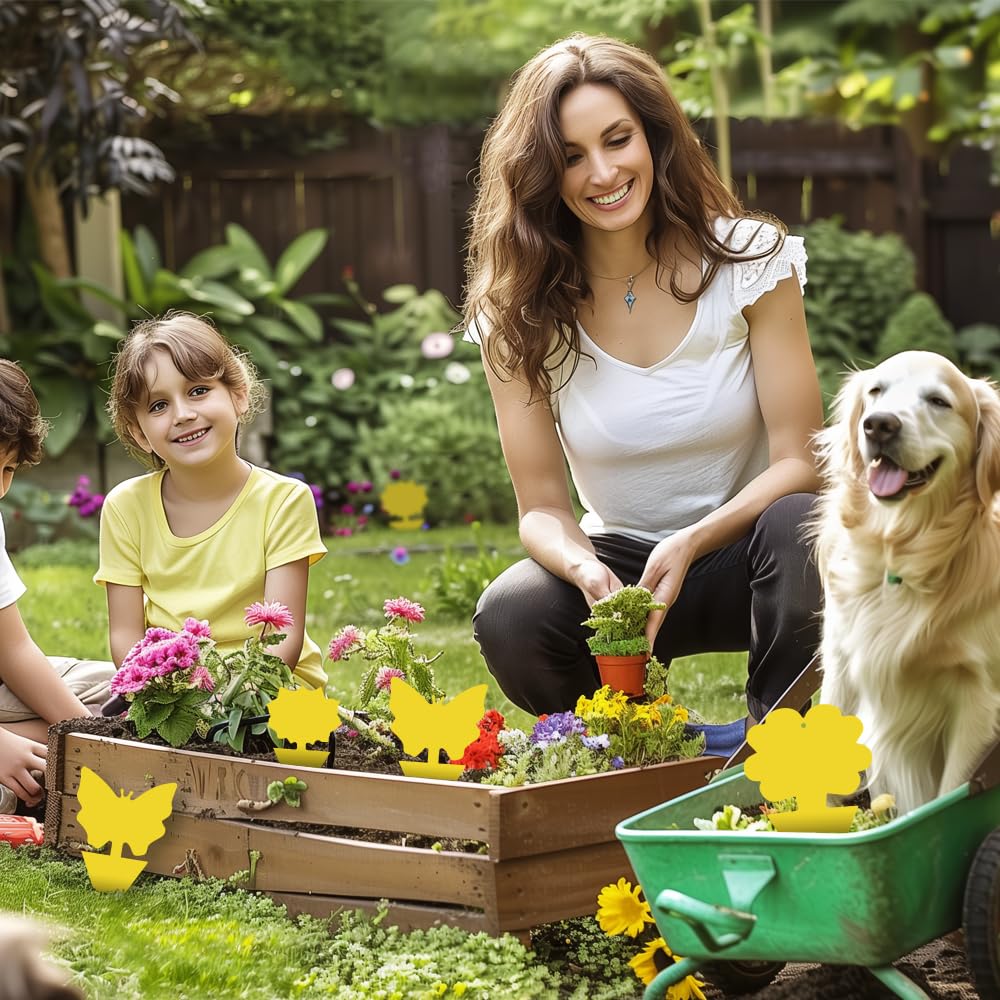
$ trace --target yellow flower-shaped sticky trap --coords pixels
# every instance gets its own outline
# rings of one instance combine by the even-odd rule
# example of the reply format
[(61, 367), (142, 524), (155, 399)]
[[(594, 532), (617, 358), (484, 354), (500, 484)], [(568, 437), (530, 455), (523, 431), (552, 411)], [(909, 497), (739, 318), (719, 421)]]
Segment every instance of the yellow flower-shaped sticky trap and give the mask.
[(623, 877), (616, 883), (603, 888), (598, 897), (597, 919), (602, 931), (610, 936), (626, 934), (633, 938), (643, 931), (646, 924), (654, 922), (648, 902), (640, 898), (641, 888), (637, 885), (633, 888), (631, 883)]
[(476, 685), (462, 692), (449, 702), (428, 703), (420, 693), (397, 676), (391, 679), (389, 706), (394, 718), (390, 728), (401, 739), (405, 752), (415, 756), (426, 748), (428, 752), (428, 762), (401, 761), (400, 766), (405, 776), (456, 780), (465, 769), (463, 764), (442, 764), (438, 762), (439, 752), (443, 747), (451, 760), (462, 756), (466, 747), (479, 736), (478, 722), (485, 713), (486, 684)]
[(382, 507), (390, 516), (390, 526), (399, 529), (417, 529), (423, 524), (423, 511), (428, 501), (428, 494), (425, 487), (410, 481), (396, 481), (387, 486), (380, 498)]
[(269, 704), (270, 726), (281, 739), (296, 743), (296, 748), (276, 748), (275, 753), (278, 762), (294, 765), (322, 767), (330, 752), (326, 750), (306, 750), (307, 743), (326, 742), (339, 725), (338, 701), (326, 698), (322, 689), (292, 689), (284, 688)]
[(856, 790), (860, 782), (860, 773), (871, 764), (871, 750), (857, 742), (864, 726), (856, 716), (842, 716), (836, 705), (816, 705), (803, 717), (794, 709), (779, 709), (770, 713), (765, 722), (750, 728), (746, 741), (756, 752), (746, 760), (745, 775), (752, 780), (759, 781), (762, 795), (772, 802), (795, 796), (798, 808), (793, 812), (768, 814), (777, 830), (811, 832), (847, 832), (856, 811), (856, 806), (830, 808), (825, 804), (828, 794), (846, 795)]
[(77, 819), (85, 831), (90, 845), (98, 849), (111, 842), (110, 856), (87, 851), (82, 854), (93, 887), (99, 891), (126, 891), (146, 866), (146, 861), (123, 856), (123, 846), (127, 842), (134, 855), (145, 855), (151, 843), (166, 835), (164, 821), (170, 816), (177, 783), (160, 784), (132, 799), (133, 792), (116, 794), (101, 777), (83, 765), (77, 795), (80, 806)]

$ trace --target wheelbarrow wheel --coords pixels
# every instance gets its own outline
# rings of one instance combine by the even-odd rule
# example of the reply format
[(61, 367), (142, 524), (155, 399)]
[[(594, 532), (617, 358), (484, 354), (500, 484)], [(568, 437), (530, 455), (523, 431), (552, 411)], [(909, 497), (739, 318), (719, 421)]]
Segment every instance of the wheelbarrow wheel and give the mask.
[(740, 961), (721, 961), (708, 963), (703, 967), (702, 972), (707, 981), (727, 995), (743, 995), (758, 991), (771, 983), (785, 967), (786, 962), (759, 960), (761, 961), (744, 960)]
[(981, 1000), (1000, 1000), (1000, 900), (1000, 828), (990, 833), (982, 842), (973, 859), (967, 879), (963, 907), (963, 920), (968, 963), (974, 984)]

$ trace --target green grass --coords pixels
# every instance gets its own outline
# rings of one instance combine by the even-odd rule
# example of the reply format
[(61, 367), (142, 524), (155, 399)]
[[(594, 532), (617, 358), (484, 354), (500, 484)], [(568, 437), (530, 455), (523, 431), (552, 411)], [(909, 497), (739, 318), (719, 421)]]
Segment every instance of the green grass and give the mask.
[[(415, 627), (418, 651), (431, 655), (443, 649), (444, 653), (434, 666), (440, 684), (450, 695), (480, 682), (489, 684), (487, 704), (498, 709), (514, 727), (531, 726), (532, 718), (507, 701), (483, 663), (468, 620), (449, 620), (436, 605), (430, 570), (451, 551), (454, 555), (473, 546), (472, 530), (464, 526), (412, 532), (379, 530), (346, 538), (327, 538), (329, 554), (311, 569), (306, 628), (323, 649), (333, 634), (347, 623), (371, 627), (383, 622), (382, 603), (386, 597), (404, 595), (423, 604), (428, 614), (424, 623)], [(18, 604), (31, 634), (46, 653), (108, 659), (106, 606), (103, 589), (90, 581), (97, 564), (96, 544), (89, 542), (63, 542), (48, 546), (33, 546), (13, 558), (29, 591)], [(705, 654), (675, 661), (671, 668), (671, 689), (676, 699), (694, 709), (708, 721), (728, 722), (745, 714), (744, 693), (746, 654)], [(512, 562), (522, 556), (515, 526), (483, 525), (483, 544), (496, 548)], [(357, 663), (328, 664), (332, 695), (349, 704), (356, 693)], [(393, 547), (406, 546), (412, 556), (407, 564), (398, 566), (388, 557)]]

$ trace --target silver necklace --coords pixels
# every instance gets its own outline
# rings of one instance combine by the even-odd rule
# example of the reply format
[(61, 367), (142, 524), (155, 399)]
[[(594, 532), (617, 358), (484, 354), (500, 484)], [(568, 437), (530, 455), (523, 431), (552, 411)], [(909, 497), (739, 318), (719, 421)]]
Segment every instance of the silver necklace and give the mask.
[(591, 273), (591, 277), (599, 278), (603, 280), (618, 281), (625, 281), (627, 286), (626, 294), (623, 297), (628, 309), (630, 315), (634, 305), (638, 298), (634, 293), (633, 288), (635, 280), (645, 272), (651, 265), (655, 258), (651, 258), (644, 267), (637, 272), (620, 277), (615, 277), (599, 275)]

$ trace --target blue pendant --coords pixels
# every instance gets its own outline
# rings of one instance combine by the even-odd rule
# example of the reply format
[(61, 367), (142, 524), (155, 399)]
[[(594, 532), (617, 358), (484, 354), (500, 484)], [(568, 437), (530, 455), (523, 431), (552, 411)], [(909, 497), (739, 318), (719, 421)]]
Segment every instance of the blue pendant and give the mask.
[(624, 297), (624, 301), (626, 302), (628, 309), (630, 315), (634, 304), (636, 300), (636, 296), (635, 296), (632, 291), (630, 287)]

